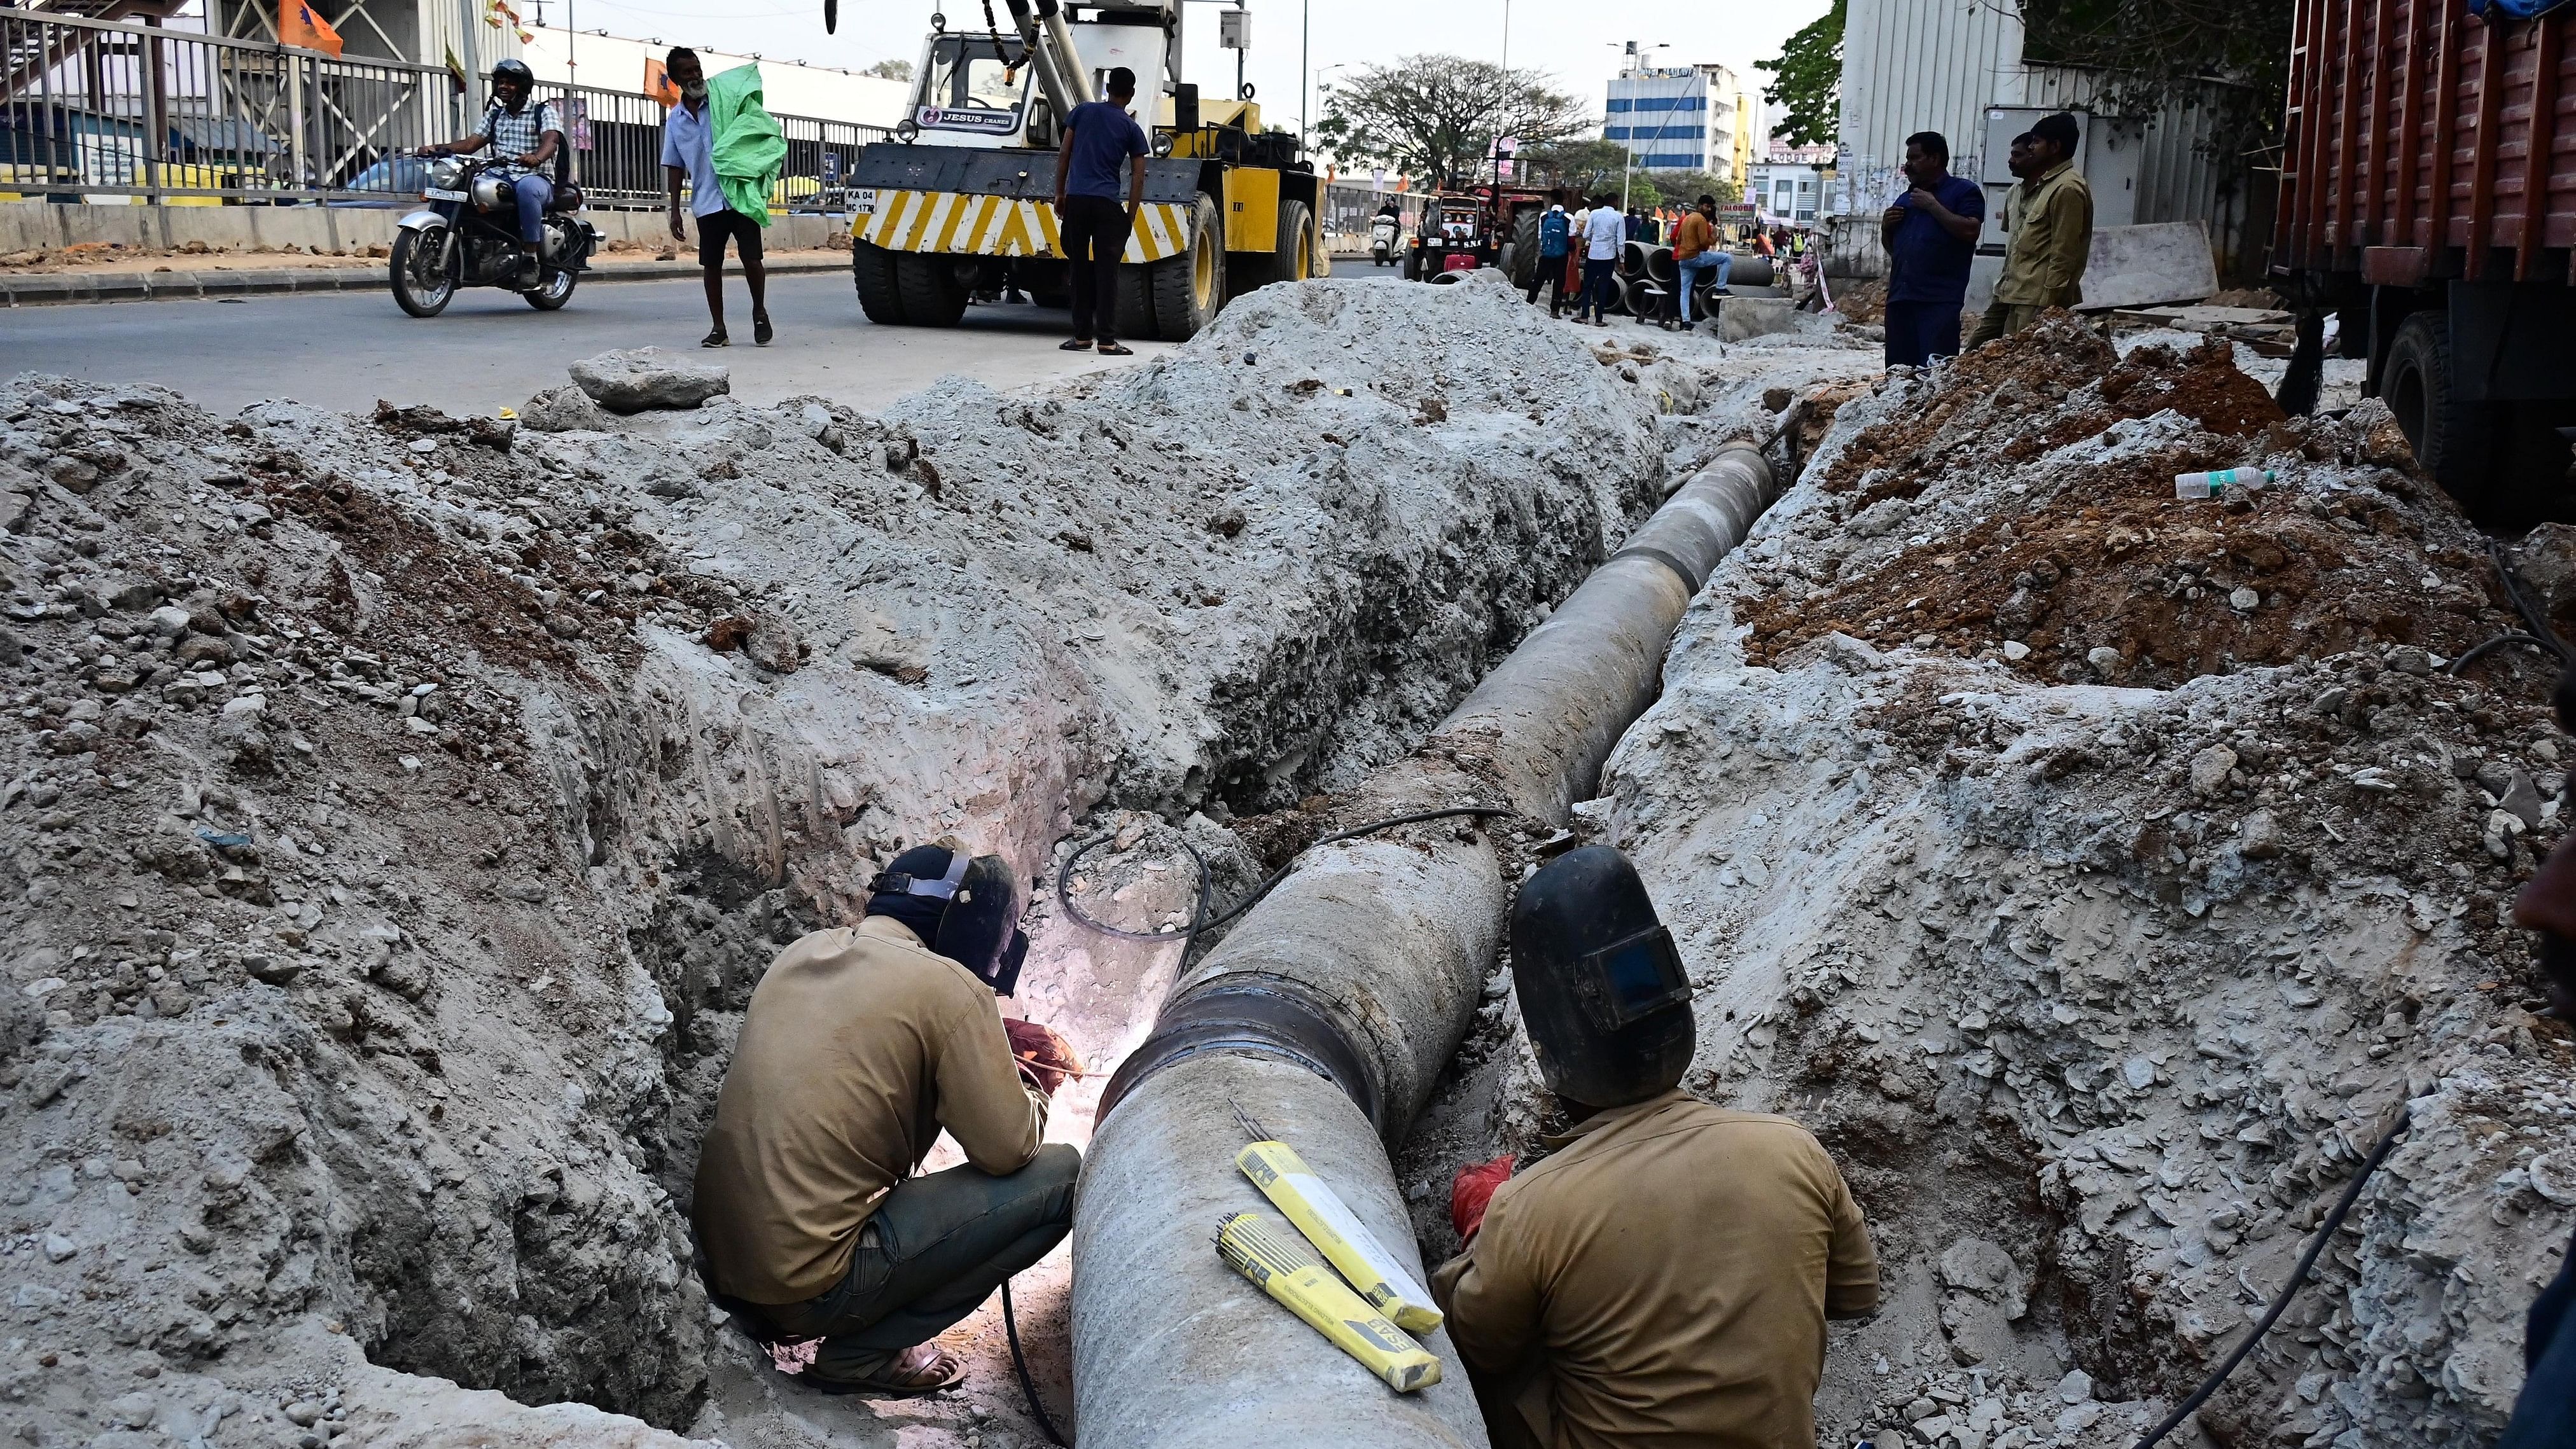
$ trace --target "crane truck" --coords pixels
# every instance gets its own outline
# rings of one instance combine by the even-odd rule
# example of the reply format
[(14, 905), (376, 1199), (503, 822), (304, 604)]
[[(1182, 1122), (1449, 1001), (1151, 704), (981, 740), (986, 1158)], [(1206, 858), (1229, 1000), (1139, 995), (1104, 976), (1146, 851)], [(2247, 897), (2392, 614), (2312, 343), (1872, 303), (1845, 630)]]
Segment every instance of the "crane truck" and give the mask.
[(874, 323), (955, 326), (974, 295), (1018, 288), (1043, 305), (1060, 305), (1070, 286), (1052, 198), (1062, 119), (1074, 106), (1101, 98), (1109, 70), (1124, 66), (1139, 77), (1138, 117), (1153, 141), (1139, 214), (1120, 267), (1114, 319), (1119, 336), (1187, 340), (1233, 296), (1271, 282), (1320, 276), (1330, 268), (1319, 222), (1320, 182), (1294, 135), (1266, 132), (1248, 85), (1230, 102), (1202, 103), (1197, 87), (1182, 80), (1183, 0), (1095, 4), (1007, 0), (1007, 27), (986, 8), (988, 31), (950, 31), (936, 14), (917, 67), (913, 101), (892, 142), (867, 146), (851, 172), (852, 266), (860, 306)]

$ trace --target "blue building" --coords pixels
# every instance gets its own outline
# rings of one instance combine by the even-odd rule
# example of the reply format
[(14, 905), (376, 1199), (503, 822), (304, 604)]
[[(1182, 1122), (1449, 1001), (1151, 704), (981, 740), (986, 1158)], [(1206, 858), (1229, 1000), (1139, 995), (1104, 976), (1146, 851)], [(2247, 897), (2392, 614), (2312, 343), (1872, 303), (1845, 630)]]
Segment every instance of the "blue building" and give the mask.
[(1744, 184), (1750, 159), (1742, 113), (1746, 103), (1735, 73), (1721, 65), (1662, 67), (1644, 65), (1632, 57), (1628, 69), (1608, 82), (1604, 137), (1629, 149), (1641, 170), (1700, 170)]

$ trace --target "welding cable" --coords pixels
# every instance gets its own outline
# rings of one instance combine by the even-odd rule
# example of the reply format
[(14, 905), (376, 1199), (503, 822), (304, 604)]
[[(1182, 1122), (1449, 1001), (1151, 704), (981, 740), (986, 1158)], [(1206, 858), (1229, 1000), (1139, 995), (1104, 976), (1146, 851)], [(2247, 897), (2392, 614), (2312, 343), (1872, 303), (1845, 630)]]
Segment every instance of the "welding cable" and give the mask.
[[(1151, 942), (1185, 941), (1228, 924), (1250, 910), (1296, 867), (1294, 858), (1259, 883), (1245, 897), (1212, 918), (1208, 913), (1213, 901), (1212, 877), (1203, 855), (1183, 836), (1181, 843), (1198, 866), (1200, 885), (1192, 924), (1187, 931), (1136, 932), (1113, 927), (1084, 913), (1071, 899), (1070, 884), (1074, 868), (1085, 855), (1114, 838), (1104, 835), (1077, 848), (1060, 868), (1056, 888), (1057, 901), (1072, 920), (1091, 931), (1120, 939)], [(1321, 837), (1300, 852), (1407, 824), (1464, 816), (1489, 817), (1513, 814), (1509, 808), (1475, 806), (1441, 809), (1382, 819)]]
[(2151, 1449), (2208, 1400), (2282, 1316), (2356, 1202), (2366, 1182), (2386, 1158), (2410, 1123), (2405, 1108), (2401, 1106), (2393, 1123), (2382, 1134), (2300, 1258), (2292, 1274), (2261, 1317), (2223, 1363), (2133, 1449)]
[(2527, 633), (2517, 631), (2504, 633), (2472, 647), (2453, 659), (2447, 667), (2447, 672), (2456, 676), (2469, 664), (2488, 653), (2506, 646), (2524, 644), (2555, 652), (2549, 640)]
[(2576, 652), (2558, 634), (2526, 593), (2518, 576), (2506, 558), (2500, 542), (2490, 537), (2487, 541), (2487, 551), (2512, 604), (2531, 634), (2555, 653), (2563, 666), (2576, 665)]
[(1030, 1412), (1040, 1430), (1049, 1443), (1068, 1449), (1069, 1445), (1042, 1405), (1026, 1362), (1016, 1322), (1009, 1281), (1007, 1277), (1000, 1288), (1006, 1332), (1016, 1374)]

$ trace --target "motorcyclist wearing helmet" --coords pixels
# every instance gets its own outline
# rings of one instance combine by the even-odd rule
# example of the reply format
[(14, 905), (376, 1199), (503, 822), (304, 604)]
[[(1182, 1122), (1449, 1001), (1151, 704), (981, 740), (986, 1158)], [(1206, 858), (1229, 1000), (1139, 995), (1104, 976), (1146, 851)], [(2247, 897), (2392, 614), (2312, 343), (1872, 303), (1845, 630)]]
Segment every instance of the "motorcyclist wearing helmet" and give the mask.
[(541, 170), (556, 157), (563, 139), (559, 115), (552, 101), (532, 100), (535, 82), (532, 70), (516, 58), (498, 61), (490, 75), (493, 98), (475, 134), (456, 141), (422, 147), (422, 155), (471, 154), (490, 147), (501, 162), (497, 169), (512, 181), (522, 239), (527, 244), (521, 259), (521, 285), (533, 287), (539, 282), (543, 213), (554, 197), (551, 183)]
[(1434, 1275), (1432, 1288), (1482, 1404), (1495, 1445), (1592, 1446), (1653, 1442), (1743, 1448), (1816, 1443), (1812, 1403), (1824, 1360), (1826, 1319), (1869, 1316), (1879, 1302), (1875, 1256), (1861, 1214), (1830, 1156), (1804, 1127), (1785, 1117), (1720, 1110), (1679, 1089), (1697, 1048), (1691, 983), (1634, 867), (1615, 848), (1589, 845), (1557, 858), (1521, 885), (1510, 926), (1515, 994), (1543, 1082), (1575, 1121), (1549, 1156), (1513, 1177), (1509, 1157), (1465, 1168), (1452, 1190), (1452, 1218), (1467, 1246)]
[[(1042, 1141), (1052, 1094), (1080, 1062), (1049, 1027), (1002, 1018), (995, 997), (1013, 992), (1025, 946), (1018, 875), (1004, 860), (940, 843), (902, 852), (876, 880), (861, 923), (807, 934), (776, 957), (752, 993), (696, 1171), (692, 1214), (714, 1299), (762, 1343), (820, 1341), (813, 1364), (797, 1380), (827, 1393), (914, 1395), (954, 1384), (963, 1369), (930, 1340), (974, 1311), (996, 1287), (1046, 1254), (1069, 1231), (1080, 1155), (1071, 1145)], [(968, 1165), (916, 1176), (943, 1127), (965, 1154)]]

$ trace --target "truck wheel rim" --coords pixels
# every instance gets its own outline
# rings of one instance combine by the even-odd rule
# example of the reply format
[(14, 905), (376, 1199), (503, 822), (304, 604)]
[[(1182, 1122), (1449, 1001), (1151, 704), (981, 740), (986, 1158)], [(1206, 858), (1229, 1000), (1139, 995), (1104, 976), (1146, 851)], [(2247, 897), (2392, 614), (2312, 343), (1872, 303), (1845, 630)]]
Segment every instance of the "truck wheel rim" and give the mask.
[(1193, 296), (1195, 304), (1203, 310), (1209, 306), (1213, 295), (1215, 268), (1213, 239), (1203, 231), (1194, 240), (1192, 255), (1193, 283)]

